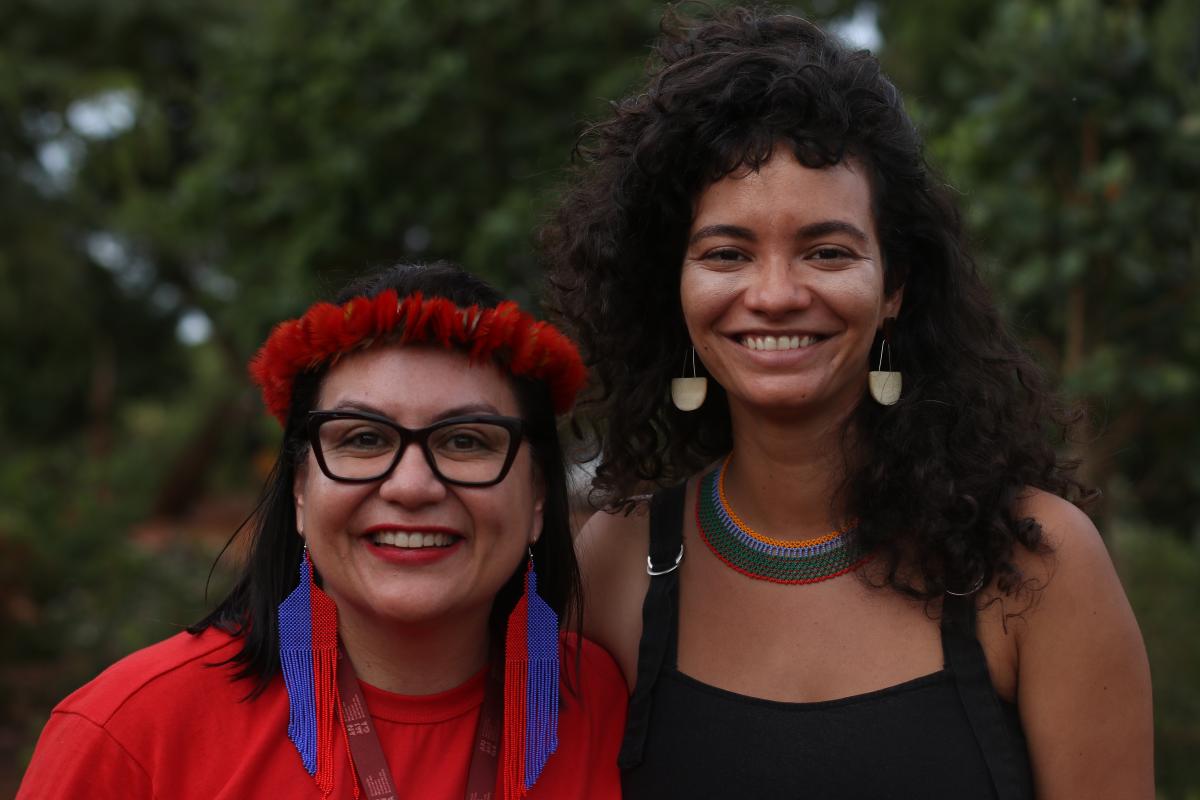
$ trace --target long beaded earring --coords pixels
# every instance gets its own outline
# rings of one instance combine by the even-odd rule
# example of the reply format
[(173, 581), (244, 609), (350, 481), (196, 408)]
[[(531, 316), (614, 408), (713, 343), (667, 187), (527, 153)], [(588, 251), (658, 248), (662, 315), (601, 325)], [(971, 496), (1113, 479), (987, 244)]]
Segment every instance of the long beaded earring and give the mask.
[(288, 735), (299, 753), (306, 771), (314, 777), (323, 798), (329, 796), (333, 788), (333, 751), (335, 710), (338, 698), (336, 684), (337, 644), (337, 611), (332, 599), (314, 582), (312, 565), (305, 545), (300, 564), (298, 585), (278, 606), (279, 656), (289, 702)]
[(506, 635), (505, 664), (503, 752), (505, 800), (515, 800), (524, 796), (537, 780), (548, 758), (557, 748), (560, 667), (558, 617), (537, 592), (537, 579), (531, 549), (525, 579), (525, 591), (509, 617)]
[(687, 363), (687, 353), (685, 357), (683, 369), (684, 376), (672, 379), (670, 387), (671, 398), (674, 405), (681, 411), (693, 411), (701, 407), (706, 397), (707, 387), (707, 377), (697, 376), (694, 347), (690, 347), (692, 377), (686, 377)]

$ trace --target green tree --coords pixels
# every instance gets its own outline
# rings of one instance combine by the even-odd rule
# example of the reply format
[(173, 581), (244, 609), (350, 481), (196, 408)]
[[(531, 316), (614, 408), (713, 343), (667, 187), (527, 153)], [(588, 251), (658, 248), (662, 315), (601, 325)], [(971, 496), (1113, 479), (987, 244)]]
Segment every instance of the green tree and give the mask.
[(916, 7), (892, 5), (883, 19), (905, 33), (884, 56), (919, 87), (915, 103), (929, 129), (934, 159), (960, 190), (982, 262), (1010, 318), (1071, 396), (1085, 401), (1093, 412), (1076, 445), (1086, 479), (1115, 497), (1100, 512), (1108, 520), (1117, 512), (1138, 514), (1186, 535), (1194, 532), (1187, 511), (1200, 504), (1200, 470), (1191, 455), (1200, 444), (1200, 427), (1192, 420), (1200, 395), (1200, 338), (1194, 324), (1200, 310), (1200, 108), (1200, 9), (1184, 0), (1147, 4), (1076, 0), (977, 5), (975, 17), (964, 17), (955, 59), (931, 57), (922, 45), (920, 15), (948, 5), (925, 0)]

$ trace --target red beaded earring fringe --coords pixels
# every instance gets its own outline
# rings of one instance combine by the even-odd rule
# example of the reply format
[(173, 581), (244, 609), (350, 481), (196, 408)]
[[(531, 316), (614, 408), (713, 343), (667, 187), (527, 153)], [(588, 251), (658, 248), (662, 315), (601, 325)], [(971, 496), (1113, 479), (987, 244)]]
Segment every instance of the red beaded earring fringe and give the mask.
[(336, 674), (338, 653), (337, 648), (337, 609), (331, 598), (318, 587), (314, 580), (311, 584), (311, 601), (313, 621), (313, 650), (314, 692), (317, 732), (317, 768), (315, 779), (323, 797), (328, 797), (333, 789), (333, 760), (334, 738), (336, 733), (335, 714), (338, 704)]

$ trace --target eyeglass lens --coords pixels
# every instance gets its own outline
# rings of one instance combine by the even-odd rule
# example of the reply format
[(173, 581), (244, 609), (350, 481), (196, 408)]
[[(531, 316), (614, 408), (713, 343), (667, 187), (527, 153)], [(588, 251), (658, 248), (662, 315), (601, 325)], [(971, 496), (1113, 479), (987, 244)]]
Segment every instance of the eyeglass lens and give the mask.
[[(498, 479), (505, 467), (512, 439), (511, 430), (501, 425), (484, 421), (449, 422), (425, 430), (423, 445), (438, 474), (447, 480), (468, 483), (487, 483)], [(336, 478), (352, 480), (367, 480), (381, 477), (390, 470), (406, 437), (399, 430), (379, 421), (361, 418), (336, 418), (324, 420), (318, 428), (318, 439), (327, 470)]]

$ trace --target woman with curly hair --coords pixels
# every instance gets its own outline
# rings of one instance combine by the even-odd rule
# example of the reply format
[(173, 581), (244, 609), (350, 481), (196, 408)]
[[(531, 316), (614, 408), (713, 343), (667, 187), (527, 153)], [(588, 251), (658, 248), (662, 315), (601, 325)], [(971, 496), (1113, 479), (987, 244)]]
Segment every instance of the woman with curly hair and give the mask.
[(1139, 631), (1101, 539), (1078, 505), (1087, 495), (1050, 442), (1069, 427), (1038, 370), (1004, 326), (966, 248), (958, 212), (924, 160), (920, 139), (895, 90), (869, 52), (853, 52), (800, 18), (735, 9), (698, 24), (668, 15), (648, 85), (584, 135), (578, 175), (543, 234), (557, 309), (577, 335), (598, 383), (588, 418), (600, 443), (593, 492), (608, 508), (588, 522), (579, 542), (588, 599), (584, 630), (614, 653), (633, 689), (621, 760), (625, 797), (1152, 798), (1150, 675)]

